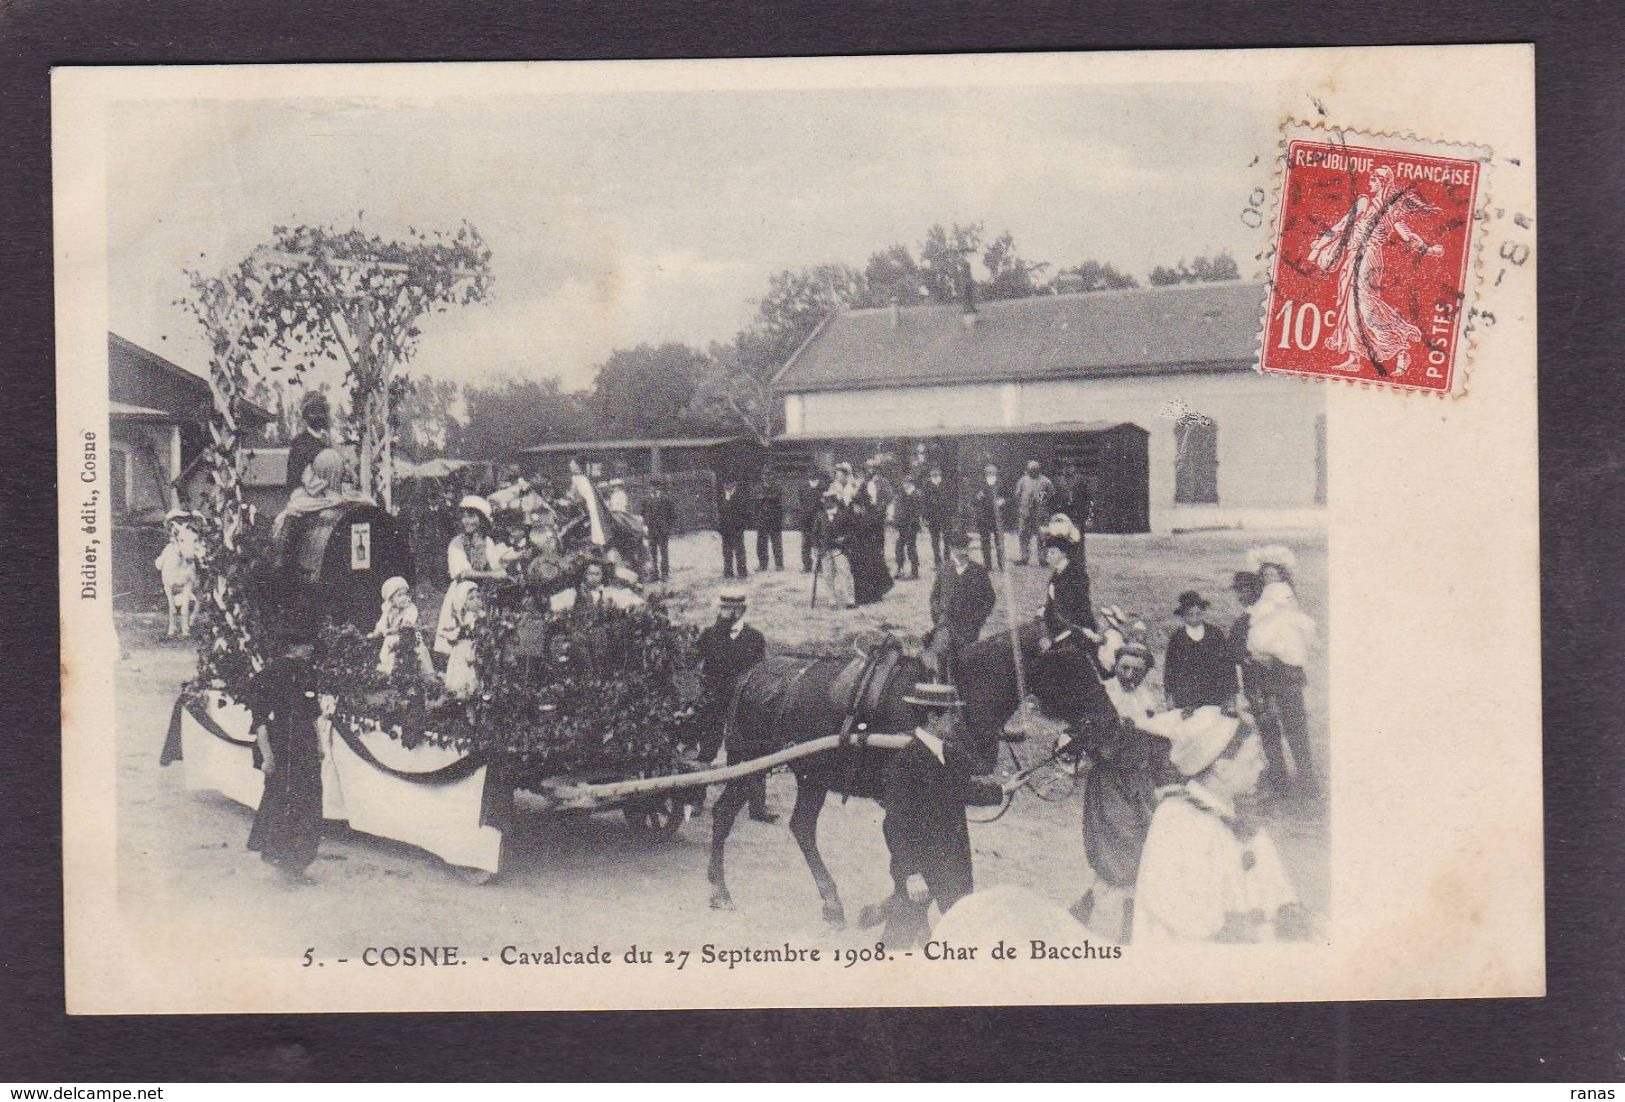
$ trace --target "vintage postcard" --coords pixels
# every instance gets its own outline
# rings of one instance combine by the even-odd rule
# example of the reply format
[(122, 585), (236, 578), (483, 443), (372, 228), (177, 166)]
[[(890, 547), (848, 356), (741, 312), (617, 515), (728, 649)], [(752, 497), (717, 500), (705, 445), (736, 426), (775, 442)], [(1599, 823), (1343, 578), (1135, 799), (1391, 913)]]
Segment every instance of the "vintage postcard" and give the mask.
[(58, 69), (54, 79), (67, 1008), (78, 1014), (1052, 1004), (1539, 996), (1544, 990), (1536, 424), (1533, 50), (1503, 46), (666, 62)]

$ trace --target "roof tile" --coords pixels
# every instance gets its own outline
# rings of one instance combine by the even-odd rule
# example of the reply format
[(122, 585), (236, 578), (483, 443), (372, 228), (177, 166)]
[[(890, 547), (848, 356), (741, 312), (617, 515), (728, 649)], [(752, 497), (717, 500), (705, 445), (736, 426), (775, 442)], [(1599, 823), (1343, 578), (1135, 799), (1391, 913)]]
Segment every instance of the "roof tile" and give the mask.
[(1258, 283), (1228, 282), (1033, 297), (981, 303), (973, 326), (965, 325), (959, 304), (943, 304), (899, 309), (894, 317), (891, 308), (846, 311), (832, 317), (788, 363), (775, 382), (781, 394), (888, 386), (1049, 379), (1250, 367), (1256, 353), (1264, 288)]

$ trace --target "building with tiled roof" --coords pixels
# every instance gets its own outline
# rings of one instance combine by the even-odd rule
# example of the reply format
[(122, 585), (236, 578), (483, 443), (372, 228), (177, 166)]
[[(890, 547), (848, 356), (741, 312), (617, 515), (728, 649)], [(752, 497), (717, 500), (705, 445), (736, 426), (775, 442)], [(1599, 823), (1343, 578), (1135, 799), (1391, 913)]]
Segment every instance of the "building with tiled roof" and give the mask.
[(810, 448), (827, 462), (879, 451), (931, 458), (967, 481), (990, 459), (1013, 481), (1027, 459), (1038, 458), (1053, 475), (1063, 460), (1075, 461), (1095, 492), (1097, 530), (1137, 531), (1244, 524), (1317, 523), (1325, 497), (1324, 390), (1317, 384), (1260, 375), (1254, 370), (1265, 289), (1257, 283), (1227, 282), (1041, 296), (964, 305), (944, 304), (845, 311), (828, 316), (775, 378), (785, 405), (785, 442)]

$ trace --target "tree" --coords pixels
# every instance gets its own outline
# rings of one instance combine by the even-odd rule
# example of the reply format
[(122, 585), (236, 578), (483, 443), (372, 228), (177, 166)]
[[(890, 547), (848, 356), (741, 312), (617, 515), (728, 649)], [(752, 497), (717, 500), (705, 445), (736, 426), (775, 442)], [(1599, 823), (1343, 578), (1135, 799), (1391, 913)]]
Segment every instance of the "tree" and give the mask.
[[(454, 234), (408, 230), (409, 240), (388, 240), (356, 228), (341, 232), (331, 227), (274, 227), (271, 245), (256, 250), (244, 263), (243, 270), (262, 285), (260, 324), (250, 334), (256, 350), (291, 354), (299, 347), (314, 355), (344, 362), (351, 393), (351, 418), (361, 440), (361, 490), (371, 493), (376, 465), (389, 449), (391, 383), (395, 372), (413, 357), (421, 332), (417, 325), (425, 315), (486, 299), (491, 286), (490, 253), (476, 229), (465, 221)], [(387, 506), (391, 489), (386, 476), (383, 489)]]
[(928, 293), (921, 268), (905, 245), (897, 244), (871, 255), (863, 274), (864, 288), (863, 301), (854, 305), (870, 306), (907, 305), (920, 301), (923, 295)]
[(1051, 266), (1047, 263), (1033, 263), (1023, 260), (1017, 254), (1013, 237), (1007, 230), (984, 249), (982, 255), (983, 264), (987, 271), (987, 279), (978, 289), (978, 295), (988, 300), (1008, 299), (1030, 297), (1039, 293), (1035, 278)]
[(462, 392), (465, 420), (457, 423), (447, 442), (448, 450), (462, 458), (482, 460), (505, 459), (521, 448), (554, 441), (589, 440), (599, 433), (588, 393), (562, 393), (558, 378), (522, 379), (503, 377), (483, 386), (467, 385)]
[(453, 381), (399, 375), (393, 382), (394, 390), (390, 404), (393, 433), (403, 454), (408, 458), (419, 461), (448, 453), (449, 444), (460, 428), (453, 412), (460, 399), (459, 386)]
[(712, 345), (709, 369), (703, 372), (687, 416), (691, 424), (723, 425), (746, 431), (766, 447), (782, 428), (782, 410), (772, 385), (773, 377), (825, 318), (835, 311), (865, 301), (867, 286), (863, 275), (846, 265), (829, 263), (803, 269), (782, 271), (770, 278), (768, 293), (758, 301), (756, 315), (730, 345)]
[[(1005, 231), (989, 243), (984, 240), (982, 222), (965, 225), (955, 223), (949, 228), (937, 223), (930, 227), (920, 247), (919, 284), (925, 288), (931, 300), (939, 303), (1022, 298), (1041, 293), (1037, 279), (1050, 265), (1025, 261), (1018, 254), (1012, 233)], [(984, 273), (979, 277), (971, 262), (973, 257), (980, 258)]]
[(1061, 271), (1050, 286), (1057, 287), (1063, 278), (1070, 276), (1077, 285), (1071, 289), (1083, 292), (1116, 289), (1130, 289), (1138, 287), (1139, 283), (1132, 275), (1122, 272), (1112, 264), (1091, 260)]
[(1232, 255), (1226, 250), (1211, 257), (1200, 256), (1188, 266), (1182, 259), (1176, 269), (1159, 265), (1150, 272), (1149, 281), (1153, 286), (1168, 286), (1182, 283), (1213, 282), (1236, 280), (1240, 278), (1239, 269)]
[(685, 415), (711, 366), (705, 353), (674, 341), (657, 346), (642, 344), (633, 349), (615, 350), (599, 367), (591, 394), (592, 409), (601, 430), (612, 436), (647, 438), (678, 436), (688, 429)]
[(962, 226), (956, 222), (950, 229), (936, 223), (930, 227), (920, 247), (922, 280), (932, 301), (945, 303), (964, 300), (970, 292), (975, 279), (968, 259), (983, 249), (981, 222)]

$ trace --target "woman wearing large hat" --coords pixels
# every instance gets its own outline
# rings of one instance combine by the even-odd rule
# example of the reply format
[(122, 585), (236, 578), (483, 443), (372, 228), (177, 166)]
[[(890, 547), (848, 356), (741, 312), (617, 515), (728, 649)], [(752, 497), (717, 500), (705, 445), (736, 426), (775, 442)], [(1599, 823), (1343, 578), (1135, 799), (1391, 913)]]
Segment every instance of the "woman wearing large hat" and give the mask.
[(1254, 792), (1267, 763), (1257, 734), (1249, 721), (1208, 705), (1187, 715), (1176, 711), (1163, 713), (1147, 725), (1171, 741), (1171, 764), (1185, 779), (1183, 784), (1164, 789), (1150, 826), (1139, 868), (1135, 920), (1135, 942), (1202, 941), (1241, 942), (1302, 939), (1308, 919), (1268, 830), (1247, 811), (1246, 801)]
[(1008, 793), (999, 783), (975, 779), (971, 760), (958, 745), (959, 720), (963, 705), (955, 686), (931, 682), (917, 683), (903, 700), (914, 707), (917, 723), (911, 746), (895, 754), (886, 767), (881, 803), (885, 811), (883, 831), (890, 854), (894, 894), (883, 903), (865, 908), (862, 923), (869, 926), (885, 920), (887, 944), (912, 944), (926, 933), (926, 910), (933, 899), (944, 914), (953, 904), (973, 890), (973, 863), (964, 807), (999, 805)]

